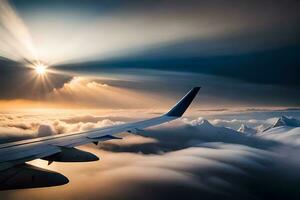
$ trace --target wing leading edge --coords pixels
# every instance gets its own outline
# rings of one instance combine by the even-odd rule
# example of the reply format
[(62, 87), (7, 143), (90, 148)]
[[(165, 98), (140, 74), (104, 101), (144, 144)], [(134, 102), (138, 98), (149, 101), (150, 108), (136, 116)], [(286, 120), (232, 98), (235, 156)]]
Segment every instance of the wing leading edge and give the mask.
[[(123, 132), (135, 132), (133, 131), (157, 125), (180, 118), (189, 106), (197, 94), (201, 87), (195, 87), (188, 92), (169, 112), (161, 116), (146, 120), (114, 126), (95, 129), (90, 131), (77, 133), (56, 135), (8, 143), (0, 145), (0, 173), (6, 170), (20, 166), (29, 161), (40, 158), (45, 159), (55, 158), (55, 160), (49, 160), (49, 162), (56, 161), (60, 161), (64, 162), (64, 160), (58, 160), (64, 158), (69, 154), (80, 153), (78, 162), (84, 161), (85, 156), (90, 156), (86, 161), (98, 160), (96, 159), (90, 159), (91, 155), (85, 154), (74, 148), (75, 147), (89, 143), (93, 143), (97, 144), (99, 142), (114, 139), (121, 139), (112, 135), (114, 135)], [(5, 183), (0, 182), (1, 186)], [(76, 162), (76, 160), (72, 159), (71, 160)], [(68, 157), (66, 160), (70, 160)]]

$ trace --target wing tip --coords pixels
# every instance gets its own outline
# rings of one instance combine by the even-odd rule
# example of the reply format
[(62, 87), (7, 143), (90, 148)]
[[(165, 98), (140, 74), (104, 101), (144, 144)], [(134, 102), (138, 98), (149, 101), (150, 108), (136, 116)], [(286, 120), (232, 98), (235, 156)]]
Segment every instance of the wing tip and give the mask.
[(166, 116), (179, 117), (181, 117), (190, 105), (194, 99), (201, 88), (201, 86), (198, 86), (193, 88), (175, 105), (167, 114), (166, 112)]

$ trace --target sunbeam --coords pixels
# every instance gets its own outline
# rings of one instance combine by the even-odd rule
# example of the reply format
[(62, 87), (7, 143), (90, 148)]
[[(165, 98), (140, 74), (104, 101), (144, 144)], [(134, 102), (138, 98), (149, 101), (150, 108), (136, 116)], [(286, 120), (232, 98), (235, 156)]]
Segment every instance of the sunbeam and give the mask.
[(17, 13), (15, 8), (11, 6), (11, 4), (6, 0), (1, 0), (0, 3), (0, 47), (1, 45), (0, 52), (0, 57), (8, 58), (15, 61), (34, 60), (39, 60), (33, 41), (31, 34), (29, 30), (25, 24), (22, 19)]

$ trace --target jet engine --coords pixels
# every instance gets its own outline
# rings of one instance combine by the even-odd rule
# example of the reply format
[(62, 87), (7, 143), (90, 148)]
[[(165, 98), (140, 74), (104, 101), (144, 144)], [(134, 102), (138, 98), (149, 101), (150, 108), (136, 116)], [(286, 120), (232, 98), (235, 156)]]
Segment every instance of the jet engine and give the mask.
[(3, 190), (18, 189), (33, 188), (44, 187), (57, 186), (65, 184), (67, 184), (69, 181), (66, 177), (59, 173), (52, 171), (40, 168), (32, 165), (26, 164), (21, 164), (23, 165), (18, 165), (12, 168), (0, 172), (0, 191)]
[(61, 152), (42, 158), (44, 160), (50, 161), (49, 162), (50, 165), (53, 161), (60, 162), (87, 162), (96, 161), (100, 159), (95, 155), (91, 153), (81, 150), (71, 147), (61, 147)]

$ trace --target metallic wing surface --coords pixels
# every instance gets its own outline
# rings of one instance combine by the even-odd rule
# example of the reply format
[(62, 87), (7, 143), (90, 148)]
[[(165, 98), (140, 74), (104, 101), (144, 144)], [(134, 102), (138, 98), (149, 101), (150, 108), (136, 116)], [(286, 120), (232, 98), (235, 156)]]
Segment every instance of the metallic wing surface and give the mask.
[(95, 129), (90, 131), (76, 133), (55, 135), (25, 140), (3, 144), (0, 145), (0, 190), (39, 187), (44, 187), (64, 184), (68, 182), (68, 179), (59, 173), (45, 170), (25, 163), (35, 159), (41, 159), (48, 160), (49, 164), (54, 161), (65, 162), (85, 162), (98, 160), (97, 156), (90, 153), (74, 148), (77, 146), (92, 143), (98, 144), (98, 142), (114, 139), (121, 139), (115, 136), (116, 134), (124, 132), (131, 132), (133, 133), (138, 130), (168, 122), (180, 118), (189, 106), (197, 94), (201, 87), (195, 87), (188, 92), (170, 111), (163, 115), (153, 118), (141, 121)]

